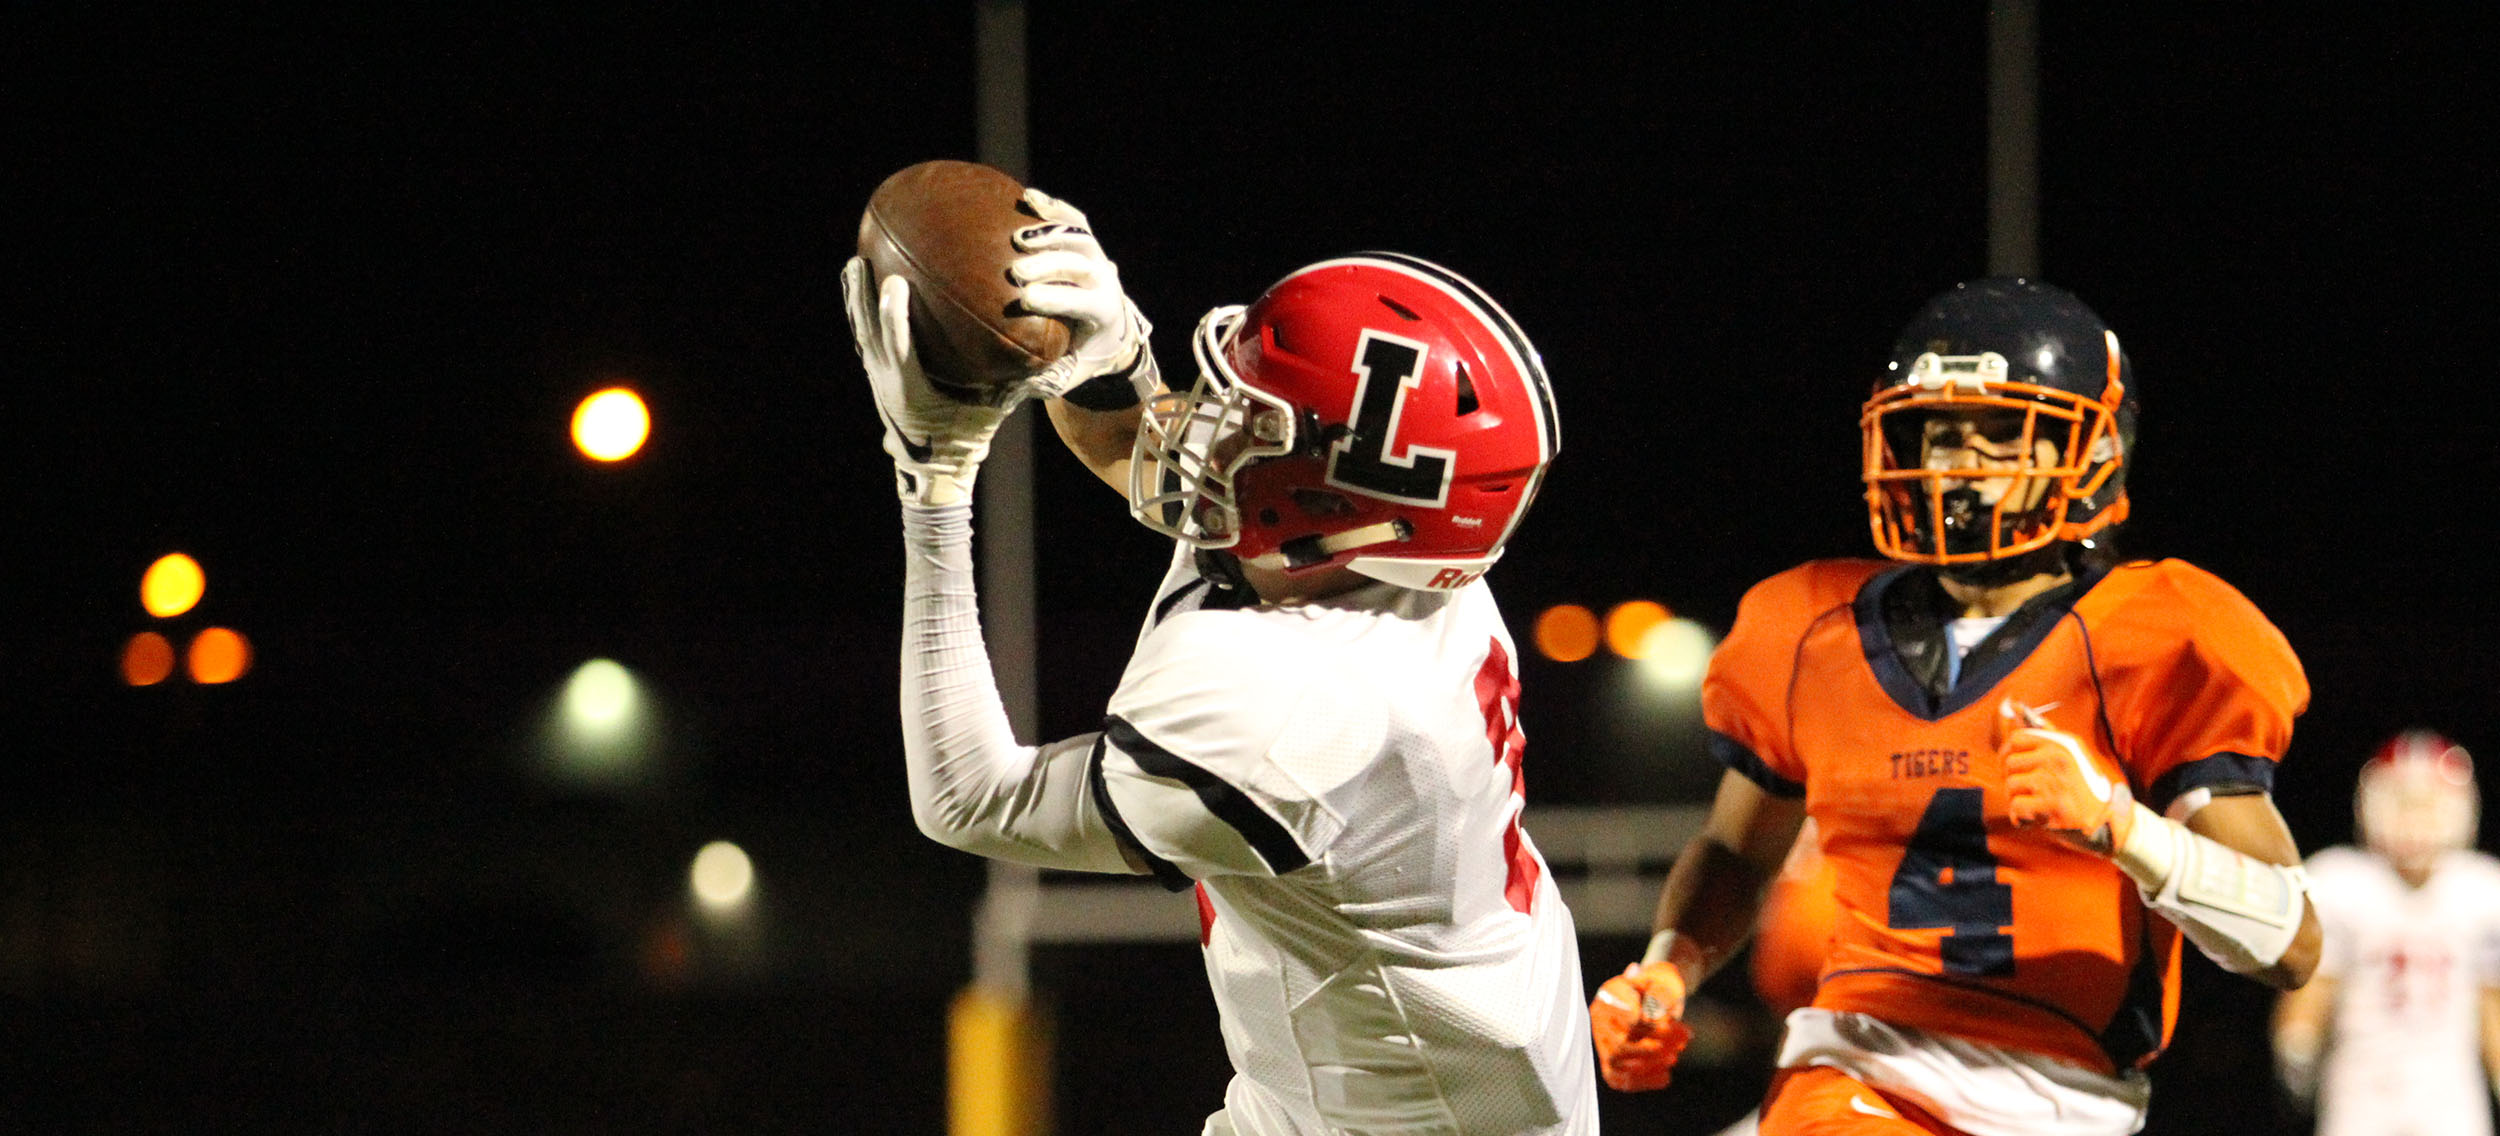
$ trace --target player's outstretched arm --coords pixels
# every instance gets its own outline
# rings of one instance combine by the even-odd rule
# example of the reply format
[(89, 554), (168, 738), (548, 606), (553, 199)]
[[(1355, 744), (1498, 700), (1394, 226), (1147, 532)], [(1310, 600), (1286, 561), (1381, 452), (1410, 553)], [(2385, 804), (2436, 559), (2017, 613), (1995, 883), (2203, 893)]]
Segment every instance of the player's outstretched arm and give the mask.
[(956, 401), (935, 390), (913, 351), (908, 316), (909, 286), (900, 276), (876, 283), (863, 260), (853, 259), (843, 273), (847, 314), (884, 430), (884, 448), (894, 460), (907, 557), (901, 675), (901, 721), (913, 815), (924, 833), (945, 844), (988, 856), (1047, 867), (1112, 872), (1131, 871), (1127, 858), (1093, 803), (1087, 774), (1091, 735), (1036, 748), (1018, 744), (1000, 701), (979, 626), (971, 558), (971, 487), (998, 423), (1032, 388), (1011, 388), (992, 406)]
[(2135, 800), (2121, 770), (2080, 736), (2053, 726), (2040, 712), (2010, 701), (1999, 708), (2007, 728), (2000, 742), (2009, 817), (2019, 827), (2044, 829), (2111, 860), (2137, 885), (2147, 905), (2172, 922), (2216, 964), (2283, 990), (2306, 984), (2317, 964), (2322, 936), (2316, 914), (2308, 899), (2297, 847), (2270, 797), (2260, 792), (2205, 798), (2180, 820), (2157, 814)]
[(1802, 802), (1771, 796), (1745, 777), (1731, 772), (1724, 777), (1705, 825), (1677, 857), (1661, 893), (1652, 941), (1643, 959), (1602, 984), (1591, 1007), (1591, 1027), (1603, 1080), (1618, 1091), (1646, 1091), (1665, 1087), (1690, 1033), (1682, 1019), (1685, 995), (1737, 954), (1755, 926), (1768, 886), (1779, 871), (1805, 818)]
[(1025, 200), (1041, 221), (1017, 233), (1014, 243), (1025, 254), (1011, 264), (1010, 275), (1022, 290), (1022, 304), (1032, 312), (1057, 318), (1071, 326), (1070, 352), (1037, 379), (1037, 391), (1050, 397), (1048, 412), (1059, 438), (1091, 471), (1125, 495), (1128, 487), (1127, 472), (1143, 402), (1164, 389), (1150, 347), (1151, 324), (1123, 291), (1116, 265), (1105, 255), (1083, 212), (1038, 190), (1026, 190)]
[(2271, 1016), (2270, 1031), (2278, 1080), (2292, 1097), (2306, 1107), (2314, 1102), (2318, 1084), (2318, 1070), (2331, 1024), (2336, 981), (2320, 976), (2296, 989), (2282, 993)]
[(1061, 398), (1045, 404), (1053, 426), (1065, 447), (1099, 478), (1126, 497), (1138, 425), (1143, 413), (1143, 404), (1107, 411), (1088, 410)]
[(2500, 986), (2483, 986), (2480, 992), (2480, 1028), (2481, 1058), (2486, 1071), (2487, 1089), (2500, 1098)]

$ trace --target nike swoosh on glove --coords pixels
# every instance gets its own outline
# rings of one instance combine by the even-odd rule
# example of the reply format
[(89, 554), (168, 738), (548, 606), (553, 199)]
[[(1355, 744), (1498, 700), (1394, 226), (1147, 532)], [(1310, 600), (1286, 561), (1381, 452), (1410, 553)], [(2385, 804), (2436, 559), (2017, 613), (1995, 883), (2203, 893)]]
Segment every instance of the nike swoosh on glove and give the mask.
[(898, 495), (906, 502), (936, 506), (968, 502), (979, 466), (999, 425), (1026, 394), (1025, 388), (1013, 388), (1000, 406), (973, 405), (942, 395), (930, 383), (913, 350), (908, 313), (910, 284), (898, 275), (876, 283), (864, 258), (852, 257), (842, 272), (846, 309), (855, 344), (884, 427), (884, 449), (895, 461)]
[(1681, 974), (1670, 962), (1636, 963), (1601, 985), (1590, 1007), (1591, 1029), (1603, 1081), (1615, 1090), (1631, 1092), (1658, 1090), (1670, 1083), (1671, 1071), (1690, 1040), (1691, 1030), (1682, 1020), (1686, 990)]
[(2053, 727), (2040, 712), (2008, 698), (1998, 707), (2002, 723), (2024, 723), (2007, 731), (1999, 747), (2010, 819), (2018, 827), (2047, 829), (2104, 855), (2124, 846), (2135, 819), (2132, 793), (2123, 777), (2110, 776), (2111, 766), (2076, 735)]

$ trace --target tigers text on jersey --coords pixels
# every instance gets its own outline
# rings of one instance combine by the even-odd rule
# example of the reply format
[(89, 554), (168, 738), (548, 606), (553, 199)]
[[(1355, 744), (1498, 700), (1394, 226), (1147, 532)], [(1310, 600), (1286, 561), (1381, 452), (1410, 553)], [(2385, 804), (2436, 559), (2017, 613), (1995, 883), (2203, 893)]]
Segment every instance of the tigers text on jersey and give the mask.
[(2472, 850), (2444, 852), (2421, 888), (2409, 887), (2385, 859), (2360, 849), (2340, 846), (2319, 851), (2308, 863), (2312, 900), (2325, 936), (2317, 977), (2335, 982), (2331, 1038), (2319, 1078), (2321, 1134), (2451, 1133), (2460, 1136), (2490, 1132), (2479, 1027), (2481, 993), (2500, 984), (2500, 860)]
[(2116, 865), (2045, 832), (2010, 825), (1996, 743), (2000, 700), (2016, 698), (2115, 760), (2139, 798), (2158, 811), (2187, 789), (2216, 784), (2268, 785), (2309, 691), (2289, 644), (2241, 594), (2183, 561), (2133, 562), (2075, 582), (1968, 660), (1948, 693), (1938, 696), (1913, 673), (1884, 618), (1888, 589), (1929, 583), (1920, 569), (1873, 561), (1812, 561), (1752, 588), (1704, 680), (1704, 713), (1720, 758), (1777, 796), (1802, 796), (1837, 873), (1838, 922), (1813, 1005), (1924, 1031), (2057, 1058), (2104, 1075), (2145, 1064), (2167, 1043), (2178, 1002), (2179, 931), (2148, 911)]
[(1094, 776), (1103, 815), (1170, 885), (1198, 884), (1205, 960), (1235, 1077), (1225, 1097), (1226, 1121), (1244, 1136), (1318, 1136), (1322, 1133), (1595, 1133), (1597, 1126), (1593, 1065), (1574, 925), (1518, 816), (1522, 806), (1514, 649), (1488, 588), (1480, 581), (1446, 594), (1372, 584), (1330, 599), (1295, 606), (1220, 608), (1180, 558), (1113, 698)]

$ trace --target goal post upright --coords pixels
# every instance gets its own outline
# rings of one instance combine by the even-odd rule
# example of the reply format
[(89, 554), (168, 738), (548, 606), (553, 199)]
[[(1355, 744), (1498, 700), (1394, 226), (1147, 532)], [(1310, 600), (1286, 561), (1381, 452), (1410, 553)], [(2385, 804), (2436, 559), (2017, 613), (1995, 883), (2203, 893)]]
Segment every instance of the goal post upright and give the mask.
[[(1051, 1129), (1050, 1077), (1052, 1053), (1050, 1026), (1030, 993), (1029, 937), (1040, 888), (1039, 873), (1031, 867), (989, 860), (984, 891), (972, 915), (972, 981), (953, 999), (948, 1016), (948, 1130), (951, 1136), (1047, 1136)], [(1003, 706), (1019, 736), (1031, 741), (1038, 731), (1035, 508), (1032, 486), (1036, 413), (1015, 413), (997, 431), (978, 486), (982, 619)], [(974, 0), (975, 158), (1022, 181), (1029, 180), (1025, 0)]]

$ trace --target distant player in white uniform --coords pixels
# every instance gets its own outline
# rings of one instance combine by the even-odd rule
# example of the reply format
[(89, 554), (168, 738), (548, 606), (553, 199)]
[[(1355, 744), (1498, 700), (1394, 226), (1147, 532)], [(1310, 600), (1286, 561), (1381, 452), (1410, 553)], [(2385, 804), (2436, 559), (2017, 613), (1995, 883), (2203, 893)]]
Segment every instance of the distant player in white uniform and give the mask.
[(1558, 443), (1557, 420), (1540, 358), (1509, 317), (1472, 284), (1436, 265), (1393, 254), (1363, 254), (1300, 268), (1249, 305), (1210, 312), (1193, 336), (1200, 376), (1190, 393), (1162, 393), (1140, 318), (1079, 212), (1034, 192), (1040, 222), (1021, 234), (1013, 275), (1032, 310), (1070, 322), (1076, 350), (1008, 398), (1039, 395), (1071, 451), (1129, 496), (1136, 517), (1180, 543), (1099, 731), (1033, 747), (1017, 742), (1000, 707), (975, 616), (969, 487), (1003, 409), (950, 402), (932, 391), (911, 354), (903, 281), (876, 283), (856, 260), (844, 272), (849, 315), (897, 464), (908, 556), (901, 710), (914, 815), (926, 835), (964, 851), (1053, 869), (1145, 873), (1198, 895), (1204, 956), (1235, 1075), (1205, 1133), (1246, 1135), (1596, 1133), (1594, 1078), (1574, 925), (1519, 817), (1523, 799), (1516, 649), (1482, 577), (1526, 512)]
[(2362, 770), (2356, 793), (2356, 820), (2364, 846), (2323, 849), (2307, 862), (2311, 893), (2324, 930), (2324, 951), (2314, 980), (2280, 1000), (2273, 1025), (2278, 1069), (2295, 1096), (2315, 1099), (2322, 1136), (2487, 1136), (2491, 1133), (2489, 1092), (2500, 1064), (2500, 861), (2474, 850), (2480, 803), (2470, 759), (2464, 748), (2435, 733), (2410, 730), (2384, 744)]

